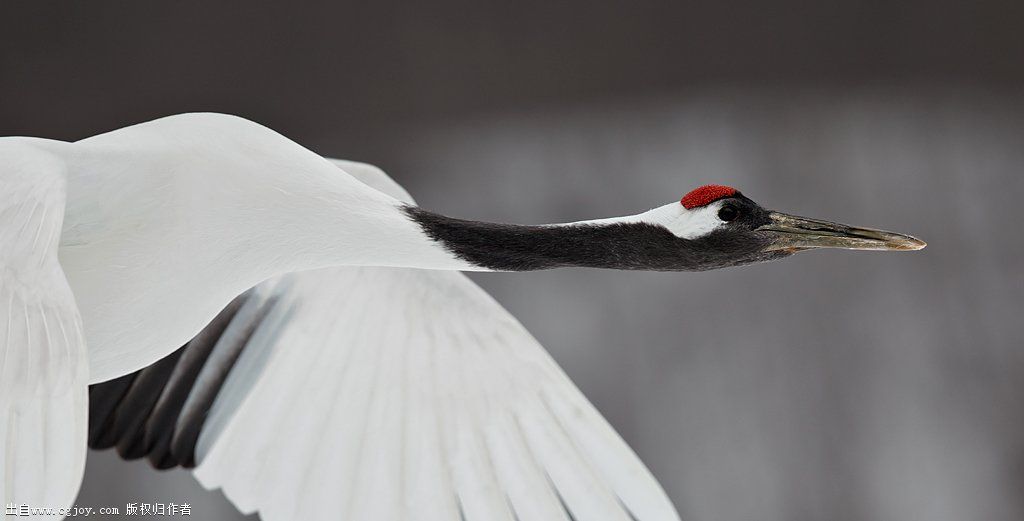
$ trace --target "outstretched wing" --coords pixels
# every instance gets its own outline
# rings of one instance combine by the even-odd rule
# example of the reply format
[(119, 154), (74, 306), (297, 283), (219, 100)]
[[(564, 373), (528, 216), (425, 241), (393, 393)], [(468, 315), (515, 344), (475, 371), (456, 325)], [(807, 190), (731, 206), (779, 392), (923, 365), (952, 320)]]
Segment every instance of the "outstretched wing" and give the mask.
[(18, 142), (0, 140), (0, 240), (0, 505), (13, 507), (15, 515), (26, 513), (22, 508), (64, 508), (70, 506), (76, 496), (84, 466), (88, 368), (79, 316), (73, 296), (58, 262), (57, 251), (65, 204), (64, 164), (45, 152)]
[[(149, 457), (155, 466), (196, 465), (196, 477), (208, 488), (221, 488), (242, 512), (259, 512), (264, 519), (567, 520), (672, 520), (678, 517), (661, 488), (641, 462), (533, 338), (507, 311), (461, 273), (393, 268), (341, 268), (294, 274), (266, 283), (239, 297), (189, 345), (147, 369), (91, 388), (90, 444), (98, 449), (116, 445), (123, 457)], [(338, 162), (340, 166), (373, 187), (410, 200), (384, 173), (366, 165)]]

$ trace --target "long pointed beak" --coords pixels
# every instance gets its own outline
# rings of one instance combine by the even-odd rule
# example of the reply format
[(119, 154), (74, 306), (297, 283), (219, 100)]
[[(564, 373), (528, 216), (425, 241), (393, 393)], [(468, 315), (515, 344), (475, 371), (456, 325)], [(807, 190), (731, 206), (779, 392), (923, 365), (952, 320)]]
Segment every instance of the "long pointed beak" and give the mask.
[(814, 248), (839, 248), (863, 250), (890, 250), (901, 251), (920, 250), (926, 246), (925, 242), (908, 235), (873, 229), (856, 227), (820, 220), (789, 215), (777, 212), (769, 212), (770, 223), (760, 227), (758, 231), (769, 232), (773, 237), (774, 243), (768, 250), (789, 250), (796, 251)]

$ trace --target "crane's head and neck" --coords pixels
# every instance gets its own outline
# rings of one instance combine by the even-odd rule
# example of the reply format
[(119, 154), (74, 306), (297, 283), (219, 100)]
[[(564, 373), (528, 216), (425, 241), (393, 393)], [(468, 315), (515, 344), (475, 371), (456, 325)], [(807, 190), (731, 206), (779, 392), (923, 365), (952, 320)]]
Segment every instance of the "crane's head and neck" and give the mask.
[(422, 228), (424, 233), (458, 258), (480, 269), (500, 271), (522, 271), (574, 266), (634, 270), (673, 271), (701, 271), (775, 260), (805, 250), (824, 248), (876, 250), (918, 250), (925, 246), (924, 242), (906, 235), (794, 216), (765, 209), (733, 188), (719, 185), (706, 185), (689, 192), (679, 201), (637, 215), (553, 225), (512, 225), (453, 219), (410, 206), (403, 211)]

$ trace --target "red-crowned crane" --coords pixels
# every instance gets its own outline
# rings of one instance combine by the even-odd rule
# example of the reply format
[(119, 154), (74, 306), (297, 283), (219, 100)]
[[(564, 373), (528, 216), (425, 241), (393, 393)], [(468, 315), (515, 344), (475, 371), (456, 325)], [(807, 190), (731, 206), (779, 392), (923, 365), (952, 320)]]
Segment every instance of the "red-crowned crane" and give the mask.
[(574, 266), (637, 270), (700, 271), (767, 261), (815, 248), (916, 250), (925, 244), (909, 236), (809, 219), (766, 210), (731, 187), (703, 186), (672, 203), (631, 216), (549, 225), (510, 225), (455, 219), (420, 209), (402, 188), (373, 166), (323, 158), (263, 126), (230, 115), (186, 114), (140, 124), (72, 143), (25, 137), (0, 138), (0, 504), (67, 507), (78, 491), (87, 447), (115, 447), (126, 458), (148, 457), (155, 467), (190, 466), (204, 486), (221, 489), (242, 512), (259, 512), (264, 519), (441, 520), (673, 520), (677, 512), (647, 469), (520, 324), (459, 271), (519, 271)]

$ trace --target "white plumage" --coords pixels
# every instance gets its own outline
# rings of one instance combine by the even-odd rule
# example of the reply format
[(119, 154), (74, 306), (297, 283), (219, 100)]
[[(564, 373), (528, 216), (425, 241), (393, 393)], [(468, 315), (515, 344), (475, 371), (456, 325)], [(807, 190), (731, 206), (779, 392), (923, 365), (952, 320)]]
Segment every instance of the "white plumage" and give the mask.
[[(1, 360), (0, 489), (3, 501), (61, 508), (73, 501), (85, 456), (85, 383), (107, 380), (152, 363), (188, 341), (233, 297), (259, 283), (247, 306), (267, 304), (271, 310), (248, 341), (209, 414), (198, 443), (196, 475), (206, 487), (219, 487), (244, 512), (258, 511), (265, 520), (317, 519), (558, 520), (670, 520), (678, 517), (661, 488), (639, 460), (522, 326), (476, 285), (454, 270), (479, 269), (440, 247), (397, 210), (409, 196), (375, 167), (347, 162), (332, 163), (259, 125), (229, 116), (202, 114), (171, 117), (73, 143), (21, 138), (0, 139), (0, 333)], [(77, 311), (84, 318), (84, 343)]]
[(84, 466), (87, 403), (86, 386), (88, 375), (85, 347), (80, 320), (71, 291), (57, 261), (57, 249), (65, 201), (64, 165), (47, 154), (20, 151), (10, 154), (6, 143), (0, 142), (0, 156), (4, 156), (0, 203), (0, 501), (1, 505), (15, 498), (24, 498), (38, 505), (68, 506), (75, 497)]

